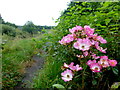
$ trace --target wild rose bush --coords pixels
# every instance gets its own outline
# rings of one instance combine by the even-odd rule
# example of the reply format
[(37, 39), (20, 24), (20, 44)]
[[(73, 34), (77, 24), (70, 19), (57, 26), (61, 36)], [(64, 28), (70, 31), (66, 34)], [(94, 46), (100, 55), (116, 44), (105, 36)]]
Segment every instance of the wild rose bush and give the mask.
[[(107, 42), (103, 37), (98, 35), (98, 34), (95, 33), (95, 29), (91, 28), (90, 27), (90, 26), (85, 25), (84, 27), (80, 26), (77, 26), (77, 24), (75, 28), (74, 26), (71, 30), (70, 28), (69, 31), (71, 34), (69, 34), (63, 37), (59, 42), (60, 44), (65, 45), (70, 45), (71, 50), (73, 47), (75, 50), (79, 50), (79, 54), (77, 53), (73, 54), (78, 58), (79, 64), (78, 62), (75, 66), (74, 64), (76, 63), (73, 62), (72, 62), (69, 64), (64, 63), (63, 67), (62, 65), (62, 70), (66, 70), (65, 71), (61, 73), (62, 78), (65, 82), (72, 81), (75, 76), (78, 76), (76, 75), (81, 73), (77, 73), (75, 72), (81, 71), (85, 72), (86, 68), (86, 66), (89, 66), (90, 70), (94, 73), (102, 72), (106, 71), (107, 68), (116, 66), (117, 65), (117, 61), (116, 60), (112, 60), (108, 58), (109, 57), (105, 55), (101, 56), (98, 55), (99, 52), (104, 53), (106, 53), (107, 48), (104, 48), (99, 45), (104, 44), (108, 43)], [(76, 62), (76, 60), (74, 61)], [(83, 85), (82, 87), (84, 87)], [(82, 77), (83, 79), (83, 76)], [(83, 84), (83, 81), (82, 82)]]

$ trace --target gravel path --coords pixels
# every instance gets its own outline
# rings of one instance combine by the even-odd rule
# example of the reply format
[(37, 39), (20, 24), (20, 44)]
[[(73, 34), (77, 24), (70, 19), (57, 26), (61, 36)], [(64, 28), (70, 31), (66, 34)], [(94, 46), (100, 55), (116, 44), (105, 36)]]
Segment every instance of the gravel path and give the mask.
[(42, 68), (44, 63), (44, 59), (42, 57), (35, 55), (34, 55), (32, 59), (36, 62), (30, 67), (26, 68), (26, 73), (24, 75), (24, 79), (23, 77), (22, 82), (19, 83), (17, 87), (16, 85), (16, 88), (23, 88), (21, 87), (26, 88), (30, 88), (30, 84), (32, 81), (32, 80), (37, 73), (38, 70)]

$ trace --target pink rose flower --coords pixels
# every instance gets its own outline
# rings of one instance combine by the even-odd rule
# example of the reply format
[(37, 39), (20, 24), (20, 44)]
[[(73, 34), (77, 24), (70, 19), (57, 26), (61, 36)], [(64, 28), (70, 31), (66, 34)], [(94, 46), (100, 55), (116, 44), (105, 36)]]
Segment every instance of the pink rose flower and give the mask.
[(74, 46), (74, 48), (84, 51), (89, 50), (91, 45), (90, 41), (87, 37), (86, 39), (84, 38), (82, 39), (78, 39), (77, 42), (75, 42), (73, 46)]
[(94, 38), (92, 39), (96, 41), (96, 39), (98, 35), (99, 34), (94, 34), (87, 36), (90, 38)]
[(101, 42), (99, 43), (106, 43), (108, 42), (104, 39), (102, 38), (104, 37), (99, 36), (98, 35), (96, 39), (99, 41)]
[(102, 60), (105, 59), (103, 60), (108, 60), (108, 56), (100, 56), (100, 59)]
[(92, 40), (91, 39), (91, 44), (94, 45), (95, 45), (96, 41)]
[(64, 62), (64, 67), (67, 68), (69, 68), (69, 65), (65, 63)]
[(105, 68), (108, 67), (109, 67), (108, 56), (101, 56), (100, 59), (100, 61), (98, 61), (98, 64)]
[(80, 67), (77, 63), (75, 71), (78, 71), (83, 69), (84, 68)]
[(73, 29), (69, 29), (70, 32), (73, 33), (80, 31), (83, 29), (81, 26), (77, 26), (76, 24), (76, 27), (71, 28)]
[(103, 49), (103, 48), (99, 46), (99, 42), (95, 42), (95, 45), (96, 49), (97, 49), (102, 52), (105, 53), (106, 53), (107, 48), (105, 49)]
[(84, 30), (86, 34), (86, 35), (91, 36), (89, 35), (93, 35), (94, 31), (94, 29), (90, 28), (91, 27), (86, 25), (84, 26)]
[(100, 56), (96, 56), (96, 54), (92, 53), (92, 55), (91, 55), (93, 59), (97, 59), (101, 57)]
[(86, 64), (89, 66), (94, 63), (96, 63), (96, 60), (88, 60)]
[(74, 62), (71, 62), (70, 65), (68, 65), (65, 63), (64, 62), (64, 67), (69, 68), (73, 71), (77, 71), (82, 70), (82, 66), (81, 68), (78, 64), (75, 66), (74, 67)]
[(84, 58), (84, 56), (82, 55), (76, 55), (76, 57), (80, 58)]
[(83, 54), (85, 57), (88, 56), (88, 51), (84, 51), (86, 52), (83, 52)]
[(91, 68), (92, 72), (100, 72), (102, 68), (98, 63), (94, 63), (90, 65), (90, 70)]
[(73, 62), (71, 62), (71, 64), (69, 66), (70, 69), (74, 71), (75, 71), (76, 67), (75, 67)]
[(62, 79), (66, 82), (72, 80), (73, 76), (73, 72), (72, 71), (67, 69), (67, 70), (62, 73), (61, 72)]
[(72, 42), (74, 39), (74, 35), (72, 34), (68, 34), (68, 35), (63, 37), (61, 41), (58, 42), (61, 44), (66, 45), (68, 43)]
[(105, 59), (98, 61), (99, 66), (100, 65), (104, 68), (109, 67), (109, 63), (108, 60), (103, 60)]
[(109, 60), (110, 67), (111, 65), (113, 67), (117, 65), (117, 61), (115, 60)]

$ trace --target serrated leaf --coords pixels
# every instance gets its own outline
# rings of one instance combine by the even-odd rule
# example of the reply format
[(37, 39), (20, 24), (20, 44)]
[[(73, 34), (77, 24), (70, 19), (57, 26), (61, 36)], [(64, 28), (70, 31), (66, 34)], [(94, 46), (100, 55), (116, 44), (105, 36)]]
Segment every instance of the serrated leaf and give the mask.
[(58, 88), (59, 89), (65, 89), (65, 87), (63, 85), (59, 84), (55, 84), (51, 86)]

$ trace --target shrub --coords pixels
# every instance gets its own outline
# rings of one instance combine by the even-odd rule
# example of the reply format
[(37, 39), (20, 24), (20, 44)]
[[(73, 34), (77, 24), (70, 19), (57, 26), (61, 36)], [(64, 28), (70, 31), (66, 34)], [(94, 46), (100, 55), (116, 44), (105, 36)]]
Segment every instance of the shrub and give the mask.
[(16, 35), (15, 28), (11, 26), (2, 24), (2, 36), (3, 34), (7, 34), (7, 35), (15, 37)]
[[(54, 82), (51, 81), (51, 83), (55, 83), (54, 84), (58, 83), (64, 85), (65, 85), (66, 88), (68, 88), (67, 84), (61, 81), (60, 78), (61, 78), (60, 76), (57, 77), (57, 75), (60, 75), (61, 71), (61, 67), (59, 65), (60, 64), (64, 62), (69, 63), (77, 59), (72, 53), (72, 51), (68, 48), (70, 48), (69, 46), (65, 46), (59, 45), (58, 41), (61, 40), (62, 36), (64, 36), (68, 34), (69, 30), (69, 28), (71, 28), (77, 25), (81, 26), (90, 25), (90, 27), (94, 28), (96, 29), (96, 33), (100, 34), (103, 37), (108, 41), (108, 44), (104, 45), (100, 45), (103, 47), (108, 47), (107, 53), (109, 58), (113, 58), (117, 60), (119, 63), (120, 57), (119, 59), (120, 54), (120, 50), (119, 39), (120, 39), (119, 34), (120, 34), (119, 30), (120, 22), (119, 24), (120, 19), (118, 10), (120, 7), (120, 2), (91, 2), (93, 3), (87, 2), (71, 2), (68, 7), (67, 10), (66, 9), (58, 20), (57, 19), (58, 24), (55, 28), (56, 30), (51, 31), (51, 33), (47, 34), (49, 33), (44, 34), (44, 37), (39, 41), (38, 41), (37, 45), (41, 47), (43, 46), (43, 48), (47, 53), (47, 60), (48, 60), (52, 59), (50, 58), (52, 55), (53, 62), (58, 62), (57, 65), (58, 66), (59, 66), (58, 71), (60, 72), (52, 72), (55, 73), (59, 73), (57, 74), (56, 75), (56, 81)], [(116, 81), (120, 81), (120, 78), (118, 74), (118, 70), (120, 70), (120, 69), (118, 66), (115, 70), (109, 70), (109, 71), (104, 73), (104, 77), (102, 81), (101, 82), (103, 85), (103, 82), (108, 81), (109, 85)], [(54, 79), (54, 77), (49, 78), (49, 72), (45, 72), (48, 76), (45, 81), (41, 82), (40, 81), (42, 78), (37, 80), (37, 82), (35, 82), (35, 86), (39, 88), (40, 88), (39, 83), (41, 83), (45, 85), (49, 88), (53, 86), (48, 85), (46, 81), (48, 81), (49, 83), (49, 81)], [(87, 84), (87, 78), (92, 79), (92, 72), (90, 75), (86, 76), (86, 87), (92, 88), (91, 87), (91, 82), (88, 82)], [(94, 84), (96, 84), (96, 81), (93, 81)], [(114, 80), (111, 78), (114, 77)], [(108, 77), (108, 79), (105, 78)], [(79, 82), (79, 80), (76, 81)], [(46, 66), (47, 68), (47, 65)], [(113, 72), (114, 71), (114, 74)]]

